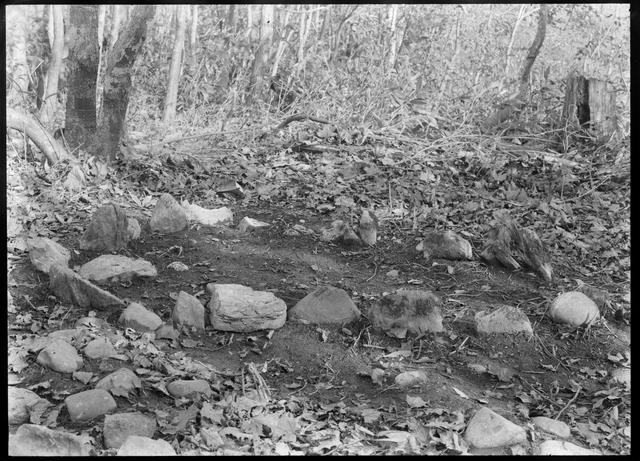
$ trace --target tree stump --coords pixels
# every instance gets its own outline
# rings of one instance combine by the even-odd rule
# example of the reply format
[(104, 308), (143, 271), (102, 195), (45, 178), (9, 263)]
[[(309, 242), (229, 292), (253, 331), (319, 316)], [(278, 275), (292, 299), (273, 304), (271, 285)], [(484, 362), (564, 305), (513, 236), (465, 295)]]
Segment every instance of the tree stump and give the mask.
[[(608, 141), (615, 132), (617, 123), (615, 93), (608, 82), (596, 79), (589, 79), (583, 76), (572, 73), (568, 76), (563, 111), (563, 121), (565, 126), (575, 126), (583, 128), (595, 136), (599, 143)], [(568, 135), (567, 133), (563, 141), (564, 151), (566, 151), (569, 143)]]

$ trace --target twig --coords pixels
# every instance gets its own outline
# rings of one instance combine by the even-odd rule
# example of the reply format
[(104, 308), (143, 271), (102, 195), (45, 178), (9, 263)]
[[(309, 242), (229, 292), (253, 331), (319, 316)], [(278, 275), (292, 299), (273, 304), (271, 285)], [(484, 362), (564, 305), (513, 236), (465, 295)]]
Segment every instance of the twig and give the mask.
[(311, 120), (320, 123), (327, 124), (331, 123), (329, 121), (311, 116), (304, 114), (296, 114), (289, 117), (272, 130), (274, 132), (284, 128), (289, 124), (295, 121)]
[(581, 386), (579, 386), (575, 394), (571, 400), (561, 409), (555, 418), (555, 420), (558, 420), (561, 415), (577, 398), (581, 390)]

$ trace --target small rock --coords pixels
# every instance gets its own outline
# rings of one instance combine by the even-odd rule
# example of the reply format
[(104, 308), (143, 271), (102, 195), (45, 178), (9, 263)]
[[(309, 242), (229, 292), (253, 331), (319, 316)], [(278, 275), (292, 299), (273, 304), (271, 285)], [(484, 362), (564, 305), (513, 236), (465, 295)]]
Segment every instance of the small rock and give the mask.
[(359, 310), (353, 302), (347, 292), (338, 288), (328, 286), (318, 288), (299, 301), (288, 313), (288, 318), (293, 321), (302, 320), (319, 324), (345, 324), (351, 322), (360, 318), (361, 314)]
[(196, 379), (192, 380), (177, 380), (170, 383), (166, 386), (168, 392), (173, 396), (178, 398), (183, 397), (188, 397), (194, 394), (203, 394), (208, 397), (211, 395), (211, 388), (207, 381), (200, 379)]
[(150, 227), (152, 231), (158, 231), (162, 233), (170, 233), (179, 231), (186, 228), (188, 224), (187, 214), (183, 207), (169, 194), (164, 192), (158, 200), (149, 222)]
[(178, 261), (175, 261), (167, 265), (167, 268), (179, 272), (183, 272), (189, 270), (188, 266), (183, 263)]
[(126, 439), (117, 452), (117, 456), (172, 456), (176, 455), (175, 451), (169, 443), (163, 440), (156, 440), (146, 437), (131, 435)]
[(536, 426), (546, 432), (557, 436), (563, 438), (570, 438), (570, 430), (569, 426), (565, 423), (554, 419), (543, 416), (539, 416), (537, 417), (533, 417), (532, 420)]
[(55, 339), (41, 351), (37, 357), (37, 362), (42, 365), (55, 371), (66, 373), (71, 373), (81, 368), (83, 364), (83, 360), (74, 347), (63, 340)]
[(131, 303), (122, 313), (118, 321), (125, 326), (141, 332), (154, 331), (162, 325), (162, 321), (158, 315), (148, 310), (142, 305), (138, 303)]
[(341, 220), (336, 220), (332, 222), (331, 228), (324, 228), (321, 232), (320, 240), (326, 242), (331, 242), (343, 245), (349, 247), (362, 245), (362, 242), (358, 236), (350, 226)]
[(65, 404), (71, 419), (74, 421), (88, 420), (105, 414), (113, 410), (117, 407), (113, 398), (106, 390), (100, 389), (92, 389), (68, 396), (65, 400)]
[(397, 279), (399, 276), (399, 271), (394, 269), (389, 271), (385, 274), (387, 278), (392, 279)]
[(157, 269), (149, 262), (142, 259), (133, 259), (120, 255), (102, 255), (88, 262), (81, 267), (78, 272), (81, 277), (97, 283), (106, 283), (129, 282), (137, 278), (155, 278), (157, 275)]
[(473, 256), (470, 243), (453, 231), (447, 231), (443, 232), (432, 232), (426, 235), (423, 241), (417, 245), (416, 250), (423, 253), (425, 259), (438, 258), (457, 260), (471, 260)]
[(117, 205), (113, 203), (109, 203), (99, 208), (93, 215), (85, 233), (80, 240), (80, 248), (84, 250), (107, 251), (116, 251), (127, 247), (127, 235), (128, 219), (125, 212)]
[(202, 426), (200, 429), (200, 435), (202, 439), (209, 449), (214, 450), (224, 445), (224, 440), (219, 434), (217, 429), (213, 427), (208, 427)]
[(8, 386), (8, 425), (16, 425), (25, 423), (29, 421), (30, 409), (32, 406), (41, 401), (47, 402), (46, 400), (39, 397), (35, 392), (25, 389), (12, 386)]
[(78, 436), (61, 431), (50, 429), (44, 426), (29, 424), (23, 424), (17, 430), (15, 434), (9, 436), (9, 446), (8, 452), (9, 456), (26, 456), (31, 457), (40, 456), (44, 457), (71, 456), (89, 456), (91, 451), (90, 441), (85, 437)]
[(498, 307), (492, 312), (481, 311), (476, 313), (474, 318), (476, 331), (482, 334), (490, 334), (494, 333), (513, 334), (522, 332), (529, 336), (533, 334), (532, 327), (528, 318), (520, 309), (510, 306), (504, 305)]
[(559, 323), (567, 323), (574, 326), (579, 326), (593, 321), (599, 317), (599, 310), (597, 305), (587, 296), (581, 292), (573, 291), (569, 291), (561, 294), (552, 302), (549, 313), (552, 319)]
[(72, 345), (76, 342), (83, 333), (81, 329), (76, 328), (72, 329), (68, 329), (58, 330), (50, 332), (47, 336), (47, 344), (54, 340), (62, 340)]
[(188, 220), (197, 222), (203, 225), (213, 227), (222, 225), (233, 221), (233, 213), (229, 208), (223, 207), (216, 209), (206, 209), (194, 204), (190, 204), (185, 200), (182, 205), (188, 219)]
[(88, 372), (77, 371), (72, 373), (72, 378), (83, 383), (84, 384), (88, 384), (91, 380), (93, 376), (93, 373), (89, 372)]
[(70, 259), (70, 251), (58, 243), (47, 238), (37, 237), (27, 240), (27, 246), (31, 262), (37, 270), (48, 273), (51, 265), (54, 264), (59, 264), (66, 267)]
[(370, 246), (375, 245), (377, 239), (378, 221), (373, 211), (363, 209), (361, 217), (359, 224), (359, 234), (361, 239), (365, 244)]
[(395, 377), (395, 383), (399, 386), (403, 388), (411, 387), (423, 384), (428, 381), (427, 373), (422, 370), (414, 370), (412, 371), (402, 372)]
[(141, 228), (139, 222), (134, 218), (129, 217), (128, 220), (127, 231), (128, 241), (139, 240), (141, 233)]
[(109, 374), (96, 383), (95, 388), (105, 390), (116, 396), (128, 397), (131, 393), (140, 388), (142, 384), (140, 378), (130, 369), (123, 367)]
[(442, 317), (440, 309), (441, 301), (436, 295), (428, 291), (414, 290), (399, 290), (398, 292), (385, 296), (377, 302), (373, 304), (368, 313), (368, 317), (373, 326), (387, 332), (394, 330), (405, 330), (416, 335), (431, 332), (443, 332)]
[(164, 339), (177, 340), (180, 334), (175, 330), (173, 326), (164, 324), (155, 331), (155, 335), (157, 339)]
[(630, 368), (618, 368), (614, 369), (611, 373), (612, 378), (617, 382), (625, 385), (629, 388), (631, 388), (631, 372)]
[(50, 280), (50, 288), (62, 301), (82, 307), (95, 308), (101, 310), (119, 307), (124, 304), (120, 299), (115, 296), (85, 280), (69, 268), (63, 266), (58, 264), (53, 264), (50, 268), (49, 274)]
[(157, 425), (155, 418), (148, 417), (140, 413), (119, 413), (121, 414), (106, 415), (103, 428), (103, 432), (104, 444), (106, 448), (120, 448), (129, 436), (152, 437), (156, 431)]
[(267, 227), (271, 224), (264, 222), (249, 217), (245, 217), (239, 222), (238, 229), (242, 232), (250, 232), (259, 229)]
[(548, 440), (541, 443), (537, 451), (539, 456), (553, 456), (557, 455), (562, 456), (572, 456), (595, 455), (602, 455), (599, 451), (584, 448), (567, 441), (553, 440)]
[(95, 359), (100, 359), (113, 357), (117, 355), (117, 352), (112, 344), (107, 340), (109, 339), (103, 337), (99, 337), (88, 343), (83, 352), (88, 358)]
[(214, 329), (225, 331), (247, 332), (270, 329), (276, 329), (282, 327), (286, 321), (287, 309), (285, 302), (270, 292), (253, 290), (252, 288), (236, 284), (221, 284), (210, 283), (206, 287), (212, 298), (208, 304), (211, 325)]
[(205, 330), (205, 309), (201, 302), (195, 297), (183, 291), (180, 291), (173, 310), (173, 320), (174, 324), (194, 328), (201, 331)]
[(465, 438), (468, 443), (476, 448), (494, 448), (508, 446), (526, 442), (527, 438), (526, 431), (521, 427), (494, 412), (488, 408), (484, 407), (476, 412), (469, 422), (465, 432)]
[(81, 328), (94, 329), (98, 330), (107, 328), (109, 323), (105, 320), (92, 316), (85, 316), (87, 317), (82, 317), (75, 322), (74, 326), (76, 329)]

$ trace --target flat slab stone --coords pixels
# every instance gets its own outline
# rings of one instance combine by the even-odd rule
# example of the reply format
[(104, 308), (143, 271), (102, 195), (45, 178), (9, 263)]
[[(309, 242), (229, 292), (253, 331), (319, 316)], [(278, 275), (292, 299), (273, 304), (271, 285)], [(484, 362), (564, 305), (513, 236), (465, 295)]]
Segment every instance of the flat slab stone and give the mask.
[(50, 268), (49, 274), (50, 280), (50, 288), (54, 293), (58, 297), (63, 301), (77, 306), (93, 308), (101, 310), (111, 310), (120, 307), (124, 305), (123, 301), (115, 296), (84, 279), (72, 270), (59, 264), (53, 264)]
[(233, 221), (233, 213), (229, 208), (225, 207), (214, 209), (206, 209), (194, 204), (190, 204), (185, 201), (182, 205), (186, 213), (187, 218), (191, 221), (197, 222), (203, 225), (213, 227), (222, 225)]
[(431, 232), (426, 235), (423, 240), (417, 245), (416, 250), (423, 253), (424, 259), (438, 258), (456, 260), (470, 260), (473, 258), (471, 244), (465, 239), (453, 231), (446, 231), (444, 232)]
[(285, 302), (270, 292), (253, 290), (249, 287), (237, 284), (221, 284), (209, 283), (206, 288), (212, 297), (208, 305), (210, 316), (210, 323), (214, 329), (225, 331), (248, 332), (269, 329), (276, 329), (282, 327), (286, 321), (287, 309)]
[(79, 269), (78, 274), (84, 278), (99, 283), (108, 283), (127, 282), (137, 278), (155, 278), (157, 275), (157, 270), (150, 262), (142, 259), (133, 259), (120, 255), (102, 255), (86, 263)]
[(498, 333), (505, 334), (512, 334), (523, 333), (529, 336), (533, 334), (533, 330), (530, 322), (526, 314), (516, 307), (503, 305), (490, 312), (482, 311), (476, 313), (474, 319), (477, 333), (486, 334)]
[(584, 448), (567, 441), (552, 440), (548, 440), (541, 443), (537, 450), (537, 454), (541, 456), (552, 456), (556, 455), (561, 456), (594, 456), (601, 455), (600, 451)]
[(395, 293), (383, 297), (378, 302), (374, 303), (368, 313), (369, 319), (375, 327), (399, 337), (404, 337), (398, 334), (403, 331), (418, 335), (423, 333), (430, 332), (436, 333), (444, 330), (442, 323), (442, 315), (440, 309), (441, 301), (436, 295), (428, 291), (416, 290), (400, 290)]
[(155, 418), (144, 415), (140, 413), (119, 413), (121, 414), (106, 415), (103, 428), (103, 433), (104, 443), (107, 448), (120, 448), (127, 438), (132, 435), (146, 437), (152, 437), (158, 427)]
[(8, 451), (10, 456), (26, 456), (30, 457), (41, 456), (47, 458), (61, 456), (82, 456), (89, 457), (91, 450), (91, 446), (88, 438), (79, 436), (59, 430), (53, 430), (43, 426), (32, 424), (24, 424), (17, 429), (16, 433), (9, 436), (9, 447)]

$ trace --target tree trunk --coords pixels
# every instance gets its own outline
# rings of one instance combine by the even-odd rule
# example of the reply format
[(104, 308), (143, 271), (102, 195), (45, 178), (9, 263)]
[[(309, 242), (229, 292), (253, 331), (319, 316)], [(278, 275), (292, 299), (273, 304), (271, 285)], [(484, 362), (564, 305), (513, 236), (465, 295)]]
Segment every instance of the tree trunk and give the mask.
[(273, 36), (273, 28), (274, 6), (266, 4), (262, 6), (260, 19), (259, 36), (259, 43), (256, 51), (251, 73), (250, 82), (250, 100), (262, 94), (264, 87), (264, 80), (263, 71), (267, 63), (270, 54), (269, 52), (271, 47)]
[(529, 78), (531, 71), (531, 69), (537, 57), (545, 39), (546, 31), (546, 26), (548, 18), (548, 5), (542, 3), (540, 6), (537, 32), (533, 42), (530, 47), (524, 64), (520, 79), (520, 84), (519, 93), (520, 97), (524, 99), (524, 97), (527, 93)]
[(565, 135), (562, 141), (562, 151), (566, 151), (571, 140), (568, 134), (576, 129), (583, 128), (588, 130), (601, 142), (605, 142), (614, 134), (617, 124), (615, 93), (605, 81), (594, 79), (588, 79), (582, 76), (572, 73), (568, 76), (563, 111), (563, 125), (573, 129), (565, 130)]
[(25, 10), (29, 7), (25, 5), (11, 5), (6, 7), (7, 20), (6, 24), (7, 30), (7, 36), (13, 38), (10, 42), (11, 46), (11, 56), (13, 65), (10, 71), (9, 75), (13, 84), (9, 88), (9, 99), (18, 103), (22, 102), (23, 98), (27, 93), (29, 85), (29, 68), (27, 60), (27, 21), (29, 16)]
[(336, 59), (339, 46), (340, 46), (340, 35), (342, 28), (348, 19), (354, 14), (357, 9), (359, 5), (355, 4), (352, 9), (340, 22), (336, 31), (332, 47), (331, 46), (330, 62), (332, 62)]
[(104, 84), (104, 91), (99, 137), (102, 157), (106, 159), (114, 159), (119, 149), (119, 145), (124, 133), (124, 124), (129, 98), (131, 83), (132, 68), (145, 40), (147, 29), (147, 25), (153, 16), (156, 8), (152, 5), (136, 5), (131, 13), (129, 21), (122, 30), (118, 39), (107, 59)]
[(65, 148), (39, 123), (27, 115), (14, 109), (7, 108), (7, 121), (6, 119), (7, 128), (21, 131), (38, 147), (51, 165), (69, 157)]
[(186, 22), (185, 17), (186, 7), (178, 4), (176, 12), (176, 19), (177, 19), (175, 40), (171, 62), (167, 87), (167, 92), (164, 104), (164, 108), (163, 123), (167, 124), (173, 121), (175, 117), (178, 90), (179, 84), (183, 50), (184, 49)]
[(122, 23), (123, 15), (123, 8), (127, 7), (123, 5), (112, 5), (112, 18), (110, 31), (109, 50), (110, 51), (112, 50), (119, 36), (120, 31), (120, 27)]
[(46, 127), (51, 128), (54, 118), (57, 106), (58, 106), (57, 99), (59, 77), (62, 67), (62, 56), (64, 45), (64, 36), (63, 7), (60, 5), (50, 5), (51, 13), (53, 33), (53, 43), (51, 49), (51, 55), (46, 77), (46, 87), (44, 92), (43, 103), (40, 113), (40, 120)]
[(71, 148), (84, 148), (93, 153), (95, 149), (94, 143), (96, 139), (96, 82), (98, 71), (99, 58), (98, 41), (98, 5), (79, 5), (70, 6), (69, 49), (68, 65), (69, 69), (65, 127), (66, 131), (65, 136)]
[(227, 16), (225, 21), (227, 28), (231, 33), (235, 34), (235, 4), (229, 4), (228, 9)]

